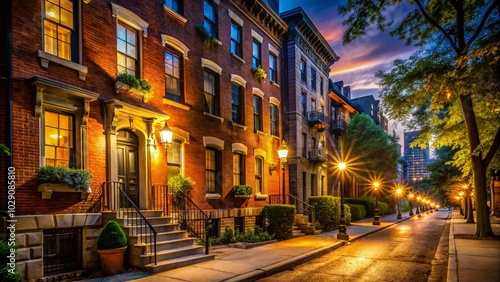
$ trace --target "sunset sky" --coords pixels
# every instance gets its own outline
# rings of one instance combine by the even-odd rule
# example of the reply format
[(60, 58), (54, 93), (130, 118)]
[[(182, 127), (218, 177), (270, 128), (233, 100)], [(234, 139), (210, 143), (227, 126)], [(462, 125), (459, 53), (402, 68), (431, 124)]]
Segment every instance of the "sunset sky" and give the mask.
[[(351, 86), (353, 98), (362, 96), (373, 95), (376, 97), (378, 93), (378, 80), (374, 77), (377, 70), (389, 70), (392, 66), (393, 60), (400, 58), (408, 58), (416, 49), (409, 46), (405, 46), (404, 42), (390, 36), (386, 33), (382, 33), (374, 27), (370, 27), (367, 35), (348, 45), (342, 45), (342, 35), (346, 28), (342, 24), (343, 18), (338, 14), (337, 9), (339, 5), (343, 5), (348, 1), (344, 0), (280, 0), (280, 12), (283, 12), (301, 6), (340, 58), (340, 60), (332, 66), (330, 76), (333, 81), (343, 80), (345, 85)], [(398, 23), (398, 16), (404, 16), (408, 12), (402, 7), (398, 7), (387, 12), (387, 18)]]

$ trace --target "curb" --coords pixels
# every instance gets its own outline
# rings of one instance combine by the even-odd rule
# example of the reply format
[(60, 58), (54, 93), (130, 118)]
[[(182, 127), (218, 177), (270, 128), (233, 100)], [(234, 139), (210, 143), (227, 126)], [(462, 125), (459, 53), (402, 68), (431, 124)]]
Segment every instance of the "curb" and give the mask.
[(454, 237), (454, 219), (453, 212), (451, 212), (450, 228), (449, 239), (449, 250), (448, 263), (447, 282), (457, 282), (458, 280), (458, 267), (457, 269), (458, 264), (456, 252), (456, 247)]

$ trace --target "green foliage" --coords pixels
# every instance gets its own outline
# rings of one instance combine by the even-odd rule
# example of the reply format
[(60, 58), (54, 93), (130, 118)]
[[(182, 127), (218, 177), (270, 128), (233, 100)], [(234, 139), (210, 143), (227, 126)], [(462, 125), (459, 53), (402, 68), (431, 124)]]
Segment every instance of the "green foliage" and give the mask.
[(17, 247), (13, 247), (9, 246), (7, 242), (2, 240), (0, 242), (0, 281), (5, 282), (14, 282), (21, 281), (22, 279), (22, 275), (16, 267), (13, 271), (13, 272), (8, 264), (10, 261), (8, 257), (11, 253), (11, 251), (10, 253), (11, 248), (17, 249)]
[(195, 31), (196, 33), (200, 38), (203, 42), (206, 47), (210, 49), (215, 50), (217, 49), (219, 45), (219, 41), (218, 40), (215, 36), (210, 34), (205, 28), (203, 25), (199, 24), (195, 26)]
[(116, 222), (111, 220), (105, 226), (102, 230), (97, 240), (97, 249), (112, 249), (124, 247), (127, 245), (127, 238), (124, 232), (121, 228)]
[(380, 216), (383, 216), (389, 214), (394, 213), (394, 211), (389, 209), (389, 208), (388, 204), (384, 202), (378, 201), (379, 213)]
[(188, 196), (189, 196), (192, 190), (195, 183), (191, 178), (182, 176), (183, 175), (178, 174), (178, 175), (173, 176), (168, 179), (168, 185), (172, 190), (172, 191), (176, 196), (180, 196), (180, 194), (184, 194)]
[(352, 118), (348, 126), (346, 136), (346, 143), (352, 148), (351, 155), (359, 158), (355, 161), (360, 164), (355, 175), (359, 181), (372, 178), (368, 173), (375, 171), (383, 179), (395, 179), (397, 175), (397, 163), (400, 158), (398, 147), (398, 142), (397, 138), (388, 135), (380, 126), (376, 125), (372, 118), (365, 114), (355, 114)]
[(439, 202), (447, 203), (448, 199), (452, 200), (453, 195), (451, 195), (453, 188), (459, 183), (463, 183), (463, 180), (458, 169), (451, 165), (452, 159), (455, 154), (456, 150), (454, 150), (450, 147), (446, 146), (435, 151), (435, 159), (433, 163), (427, 166), (427, 169), (430, 173), (430, 180), (433, 192), (440, 198)]
[[(344, 198), (345, 203), (362, 205), (365, 207), (366, 215), (366, 216), (370, 217), (374, 216), (374, 213), (376, 202), (374, 197), (360, 197), (356, 198)], [(379, 206), (379, 211), (380, 209), (380, 204)]]
[(272, 240), (274, 236), (269, 234), (257, 225), (254, 225), (254, 231), (245, 231), (244, 233), (240, 233), (238, 229), (234, 233), (232, 227), (226, 226), (224, 234), (218, 238), (209, 238), (210, 245), (226, 245), (231, 243), (240, 242), (246, 242), (253, 243)]
[(2, 144), (0, 144), (0, 155), (3, 154), (8, 155), (6, 156), (11, 156), (9, 149), (4, 145)]
[(252, 187), (247, 185), (235, 185), (232, 190), (235, 195), (251, 195), (252, 193)]
[(45, 166), (41, 166), (38, 175), (38, 183), (41, 184), (46, 183), (61, 184), (65, 184), (78, 190), (86, 190), (91, 187), (91, 182), (92, 174), (86, 170), (63, 167)]
[(264, 69), (263, 69), (260, 65), (255, 68), (252, 69), (252, 75), (254, 79), (256, 82), (260, 82), (261, 80), (266, 78), (267, 76), (267, 75)]
[(139, 95), (143, 96), (145, 100), (149, 99), (153, 97), (153, 93), (151, 84), (146, 80), (144, 79), (139, 79), (134, 76), (134, 75), (126, 73), (119, 73), (116, 78), (116, 82), (117, 81), (121, 82), (130, 86), (130, 91)]
[(296, 210), (295, 205), (277, 204), (267, 205), (263, 209), (262, 213), (267, 219), (269, 223), (267, 230), (270, 234), (275, 234), (275, 238), (279, 240), (283, 240), (291, 238), (293, 233), (294, 217)]
[[(315, 207), (316, 219), (320, 225), (320, 229), (325, 232), (337, 229), (339, 225), (340, 221), (340, 198), (331, 196), (312, 196), (308, 198), (309, 204)], [(344, 215), (346, 219), (346, 225), (351, 221), (351, 214), (349, 205), (344, 204)]]
[(358, 221), (364, 219), (366, 216), (366, 210), (364, 206), (362, 205), (345, 203), (350, 207), (351, 219), (353, 221)]

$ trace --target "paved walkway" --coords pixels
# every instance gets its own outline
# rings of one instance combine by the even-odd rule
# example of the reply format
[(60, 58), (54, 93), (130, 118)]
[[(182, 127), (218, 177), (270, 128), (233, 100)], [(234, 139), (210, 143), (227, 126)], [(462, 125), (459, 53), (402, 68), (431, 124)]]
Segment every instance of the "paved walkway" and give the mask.
[[(372, 226), (372, 218), (352, 223), (346, 229), (350, 237), (349, 241), (337, 240), (338, 230), (315, 235), (304, 236), (248, 249), (243, 249), (224, 247), (213, 248), (210, 252), (217, 256), (213, 260), (159, 273), (154, 275), (142, 272), (127, 273), (110, 277), (90, 280), (87, 282), (120, 281), (149, 282), (158, 281), (190, 281), (194, 282), (229, 281), (253, 281), (283, 271), (321, 256), (342, 246), (350, 241), (353, 241), (388, 227), (401, 221), (409, 219), (408, 212), (404, 212), (402, 220), (397, 220), (396, 214), (381, 217), (381, 226)], [(452, 215), (449, 239), (448, 282), (461, 281), (500, 281), (500, 241), (488, 240), (476, 240), (454, 239), (454, 234), (475, 234), (475, 224), (467, 224), (455, 210)], [(492, 224), (495, 234), (500, 234), (500, 218), (492, 218)]]

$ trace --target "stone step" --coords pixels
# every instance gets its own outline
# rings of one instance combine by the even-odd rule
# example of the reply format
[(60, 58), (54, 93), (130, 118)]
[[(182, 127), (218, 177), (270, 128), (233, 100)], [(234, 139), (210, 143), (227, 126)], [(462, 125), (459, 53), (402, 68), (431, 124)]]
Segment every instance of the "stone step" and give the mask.
[[(117, 218), (116, 220), (118, 224), (122, 226), (137, 225), (145, 224), (145, 222), (140, 218)], [(171, 223), (171, 219), (167, 217), (148, 217), (147, 220), (151, 225), (167, 224)]]
[[(150, 230), (148, 226), (141, 225), (137, 225), (123, 226), (122, 224), (122, 228), (128, 236), (133, 236), (137, 234), (146, 233)], [(179, 225), (177, 224), (173, 224), (170, 223), (166, 224), (161, 224), (153, 225), (153, 227), (157, 233), (167, 232), (178, 231), (179, 229), (178, 230)]]
[[(187, 247), (194, 246), (195, 238), (183, 238), (181, 239), (170, 240), (164, 241), (157, 241), (156, 248), (157, 253), (163, 251), (168, 250), (172, 250)], [(131, 251), (133, 255), (141, 255), (153, 249), (153, 243), (148, 243), (144, 244), (138, 244), (132, 245)]]
[[(144, 217), (148, 218), (149, 217), (162, 217), (163, 215), (163, 211), (161, 210), (140, 210), (140, 211)], [(121, 216), (131, 217), (132, 216), (136, 216), (137, 212), (134, 210), (128, 210), (126, 211), (119, 211), (117, 214)]]
[(177, 258), (160, 261), (155, 265), (152, 263), (145, 265), (145, 269), (149, 272), (156, 273), (177, 268), (186, 266), (214, 259), (215, 255), (195, 254)]
[[(168, 240), (173, 240), (185, 238), (187, 237), (187, 232), (183, 230), (174, 230), (176, 231), (167, 232), (163, 232), (157, 233), (157, 242), (160, 242)], [(136, 234), (138, 235), (129, 235), (129, 243), (130, 245), (134, 245), (138, 243), (140, 234)], [(149, 233), (145, 234), (149, 236)], [(145, 239), (148, 240), (150, 239)]]

